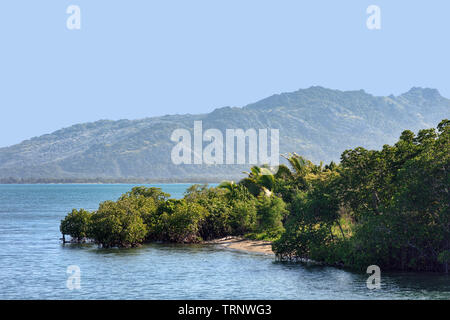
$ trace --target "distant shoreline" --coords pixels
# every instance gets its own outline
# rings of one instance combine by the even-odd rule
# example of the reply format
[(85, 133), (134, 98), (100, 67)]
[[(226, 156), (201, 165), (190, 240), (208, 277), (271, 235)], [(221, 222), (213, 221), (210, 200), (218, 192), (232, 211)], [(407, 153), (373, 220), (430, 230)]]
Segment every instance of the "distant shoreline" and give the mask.
[[(200, 177), (198, 178), (174, 179), (104, 179), (100, 178), (96, 179), (28, 179), (6, 178), (0, 178), (0, 184), (10, 185), (33, 184), (155, 184), (178, 183), (189, 183), (196, 184), (215, 183), (219, 183), (227, 179), (223, 178), (223, 179), (215, 177), (216, 178), (204, 178)], [(236, 178), (235, 181), (240, 180), (240, 178)]]

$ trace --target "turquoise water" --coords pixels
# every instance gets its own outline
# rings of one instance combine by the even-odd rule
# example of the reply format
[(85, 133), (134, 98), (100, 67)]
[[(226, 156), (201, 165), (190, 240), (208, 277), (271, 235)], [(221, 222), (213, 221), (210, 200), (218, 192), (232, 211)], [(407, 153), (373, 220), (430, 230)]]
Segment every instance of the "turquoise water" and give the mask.
[[(96, 209), (100, 201), (117, 199), (122, 193), (131, 189), (132, 185), (0, 185), (0, 299), (450, 299), (450, 276), (431, 274), (386, 274), (382, 272), (381, 289), (369, 290), (366, 286), (367, 275), (331, 268), (277, 262), (270, 256), (222, 249), (211, 245), (173, 245), (153, 244), (133, 249), (99, 249), (93, 245), (62, 245), (60, 241), (59, 222), (73, 208)], [(66, 272), (69, 265), (77, 265), (80, 269), (80, 289), (69, 290), (65, 284), (69, 276)], [(178, 198), (182, 196), (188, 184), (155, 185)]]

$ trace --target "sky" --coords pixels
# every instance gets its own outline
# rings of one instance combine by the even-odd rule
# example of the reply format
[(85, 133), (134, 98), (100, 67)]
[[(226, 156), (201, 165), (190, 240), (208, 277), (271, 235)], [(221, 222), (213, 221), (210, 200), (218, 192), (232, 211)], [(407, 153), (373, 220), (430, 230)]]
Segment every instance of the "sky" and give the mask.
[[(450, 18), (450, 0), (415, 1), (411, 0), (313, 0), (308, 1), (294, 0), (69, 0), (1, 0), (0, 6), (0, 147), (7, 146), (78, 123), (107, 119), (133, 119), (170, 114), (205, 113), (222, 106), (243, 106), (277, 93), (288, 92), (317, 85), (340, 90), (363, 90), (374, 95), (402, 94), (415, 86), (437, 88), (443, 96), (450, 97)], [(381, 29), (369, 31), (366, 22), (370, 15), (365, 11), (370, 4), (380, 7)], [(71, 4), (80, 7), (80, 29), (68, 30), (66, 22), (70, 15), (66, 11)]]

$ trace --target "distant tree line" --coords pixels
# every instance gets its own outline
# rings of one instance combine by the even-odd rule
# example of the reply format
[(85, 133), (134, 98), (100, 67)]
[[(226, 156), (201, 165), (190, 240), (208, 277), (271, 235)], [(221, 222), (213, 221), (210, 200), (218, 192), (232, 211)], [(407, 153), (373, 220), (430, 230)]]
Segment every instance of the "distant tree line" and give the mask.
[(9, 177), (5, 178), (0, 178), (0, 184), (133, 184), (137, 183), (140, 184), (163, 183), (193, 183), (201, 180), (204, 183), (217, 183), (221, 180), (213, 177), (197, 177), (175, 178), (168, 178), (164, 179), (160, 178), (155, 179), (153, 178), (101, 178), (103, 177), (95, 178), (26, 178)]
[(274, 175), (267, 167), (253, 167), (239, 183), (224, 181), (217, 187), (194, 185), (187, 190), (183, 199), (176, 200), (156, 188), (135, 187), (116, 201), (101, 202), (98, 211), (72, 210), (61, 223), (60, 231), (76, 241), (90, 239), (105, 247), (128, 247), (151, 241), (162, 241), (190, 243), (219, 238), (230, 235), (245, 235), (252, 238), (272, 240), (274, 251), (280, 260), (313, 261), (329, 265), (365, 270), (368, 265), (376, 264), (384, 270), (433, 271), (447, 272), (450, 259), (450, 174), (450, 120), (442, 120), (436, 129), (420, 130), (417, 135), (408, 130), (403, 132), (398, 142), (392, 146), (386, 145), (379, 151), (357, 148), (343, 152), (340, 164), (316, 165), (294, 153), (285, 156), (290, 165), (281, 165)]

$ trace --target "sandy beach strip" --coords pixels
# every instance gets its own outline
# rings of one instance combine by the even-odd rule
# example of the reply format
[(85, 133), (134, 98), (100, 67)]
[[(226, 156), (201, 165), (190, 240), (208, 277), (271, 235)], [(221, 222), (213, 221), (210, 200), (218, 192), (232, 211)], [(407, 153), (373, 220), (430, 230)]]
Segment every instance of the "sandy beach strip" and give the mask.
[(240, 237), (227, 237), (218, 239), (205, 242), (205, 243), (218, 245), (230, 249), (258, 253), (270, 255), (274, 255), (274, 252), (272, 250), (272, 244), (270, 241), (254, 240), (247, 239)]

